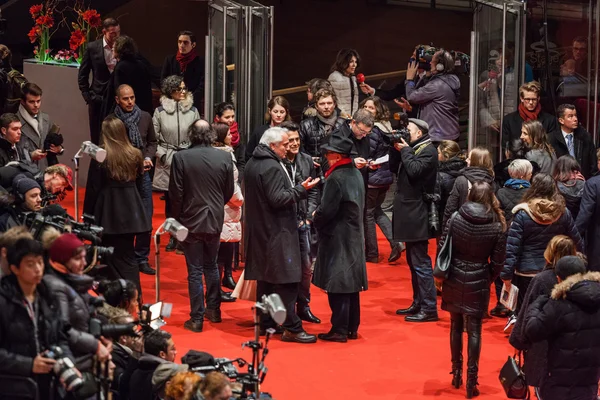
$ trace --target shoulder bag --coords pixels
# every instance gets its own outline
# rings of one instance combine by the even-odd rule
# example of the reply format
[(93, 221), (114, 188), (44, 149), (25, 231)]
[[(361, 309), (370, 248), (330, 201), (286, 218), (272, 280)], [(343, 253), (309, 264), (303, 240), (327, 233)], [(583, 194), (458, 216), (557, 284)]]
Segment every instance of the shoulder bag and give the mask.
[(440, 280), (445, 280), (448, 278), (451, 260), (452, 258), (452, 225), (455, 218), (459, 211), (455, 211), (449, 220), (448, 225), (448, 231), (444, 242), (437, 256), (435, 266), (433, 272), (434, 277)]
[[(508, 359), (502, 368), (499, 375), (499, 379), (508, 399), (530, 399), (530, 394), (528, 385), (524, 374), (522, 370), (522, 352), (518, 352), (518, 354), (508, 357)], [(516, 359), (518, 356), (518, 363)]]

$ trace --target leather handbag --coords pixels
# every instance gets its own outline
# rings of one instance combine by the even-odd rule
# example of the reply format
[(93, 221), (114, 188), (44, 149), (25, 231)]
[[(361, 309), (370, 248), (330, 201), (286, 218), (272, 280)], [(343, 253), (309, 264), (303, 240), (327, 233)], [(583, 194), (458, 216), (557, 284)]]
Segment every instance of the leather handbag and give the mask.
[(519, 352), (518, 355), (510, 356), (502, 368), (499, 375), (499, 379), (508, 399), (529, 399), (530, 395), (529, 388), (524, 374), (522, 370), (522, 352)]
[(455, 218), (458, 212), (454, 212), (449, 220), (448, 225), (448, 231), (444, 242), (438, 254), (437, 254), (435, 266), (433, 272), (434, 277), (442, 281), (447, 279), (449, 275), (450, 266), (452, 258), (452, 225)]

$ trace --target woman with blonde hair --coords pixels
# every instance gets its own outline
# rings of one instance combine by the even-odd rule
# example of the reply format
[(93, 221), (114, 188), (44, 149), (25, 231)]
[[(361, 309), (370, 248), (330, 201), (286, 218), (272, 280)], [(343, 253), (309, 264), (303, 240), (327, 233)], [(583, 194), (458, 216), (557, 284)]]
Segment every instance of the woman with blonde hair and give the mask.
[(548, 244), (544, 253), (544, 257), (546, 264), (544, 270), (535, 276), (528, 287), (515, 325), (509, 339), (510, 344), (517, 349), (525, 352), (525, 356), (524, 371), (527, 377), (528, 384), (536, 388), (541, 387), (541, 382), (547, 372), (547, 362), (548, 342), (544, 341), (533, 343), (530, 342), (525, 334), (525, 328), (524, 319), (528, 312), (529, 306), (538, 298), (545, 295), (549, 297), (553, 288), (558, 282), (554, 267), (562, 257), (569, 256), (579, 255), (583, 258), (577, 251), (576, 245), (572, 239), (565, 235), (557, 235), (552, 238)]
[(548, 141), (547, 137), (547, 133), (542, 124), (542, 123), (537, 120), (534, 120), (523, 123), (520, 138), (526, 149), (525, 157), (531, 162), (535, 162), (540, 168), (540, 173), (552, 174), (553, 166), (556, 159), (556, 155), (554, 150)]
[(101, 147), (106, 150), (106, 159), (101, 165), (92, 159), (90, 178), (87, 183), (84, 208), (84, 212), (95, 216), (95, 224), (103, 226), (102, 245), (107, 247), (114, 246), (114, 253), (107, 261), (108, 268), (103, 269), (101, 273), (111, 280), (118, 279), (132, 280), (136, 285), (141, 296), (141, 290), (139, 272), (134, 250), (134, 239), (136, 234), (151, 231), (151, 222), (145, 210), (138, 190), (144, 171), (143, 156), (140, 150), (131, 145), (123, 121), (112, 115), (103, 120), (101, 135)]
[(492, 159), (489, 151), (482, 147), (477, 147), (472, 149), (467, 158), (467, 167), (462, 170), (461, 175), (456, 178), (448, 199), (444, 212), (443, 224), (444, 226), (452, 214), (460, 208), (467, 200), (468, 195), (473, 184), (478, 181), (482, 181), (490, 184), (494, 189), (494, 176)]

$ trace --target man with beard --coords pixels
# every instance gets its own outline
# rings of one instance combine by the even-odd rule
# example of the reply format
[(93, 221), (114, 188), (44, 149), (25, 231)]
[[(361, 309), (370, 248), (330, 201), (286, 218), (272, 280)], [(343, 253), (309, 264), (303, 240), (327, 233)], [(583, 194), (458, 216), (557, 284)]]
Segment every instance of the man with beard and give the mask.
[[(245, 246), (246, 262), (245, 279), (257, 281), (257, 298), (276, 292), (280, 297), (287, 310), (282, 341), (302, 343), (316, 343), (316, 336), (308, 334), (304, 331), (301, 320), (295, 312), (299, 283), (302, 279), (302, 273), (298, 232), (297, 203), (307, 197), (307, 192), (318, 184), (319, 179), (308, 178), (301, 182), (296, 182), (288, 175), (283, 161), (286, 157), (289, 143), (287, 130), (275, 126), (265, 132), (246, 167), (244, 178), (246, 185), (245, 197), (247, 214), (246, 219), (247, 233)], [(271, 328), (277, 328), (270, 317), (262, 315), (260, 323), (261, 332)]]
[[(149, 171), (153, 166), (151, 159), (155, 154), (157, 149), (157, 143), (152, 116), (147, 112), (140, 109), (136, 104), (134, 90), (128, 85), (122, 85), (117, 88), (115, 100), (116, 100), (115, 114), (124, 124), (126, 128), (128, 136), (132, 145), (141, 150), (144, 156), (144, 173), (141, 184), (139, 188), (140, 195), (149, 219), (152, 219), (153, 210), (152, 191), (152, 182)], [(151, 232), (146, 232), (136, 235), (135, 242), (135, 251), (136, 259), (140, 272), (150, 275), (155, 275), (156, 272), (150, 267), (148, 258), (150, 252)]]

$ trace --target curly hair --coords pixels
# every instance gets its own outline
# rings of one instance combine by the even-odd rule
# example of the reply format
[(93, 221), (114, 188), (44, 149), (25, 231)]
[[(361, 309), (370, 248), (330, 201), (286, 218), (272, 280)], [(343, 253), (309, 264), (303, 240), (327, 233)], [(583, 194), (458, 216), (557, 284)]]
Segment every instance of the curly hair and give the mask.
[(116, 58), (123, 59), (129, 58), (130, 59), (136, 56), (138, 52), (137, 46), (134, 40), (130, 37), (126, 35), (121, 35), (115, 40), (114, 47), (114, 52)]
[(370, 96), (361, 101), (359, 105), (359, 109), (363, 109), (368, 101), (372, 101), (375, 107), (376, 111), (374, 118), (376, 122), (380, 122), (389, 120), (390, 116), (390, 112), (388, 106), (383, 102), (382, 102), (380, 98), (376, 96)]
[(183, 81), (183, 77), (176, 75), (172, 75), (165, 78), (161, 83), (161, 92), (164, 96), (168, 98), (172, 98), (172, 93), (180, 88), (181, 84)]

